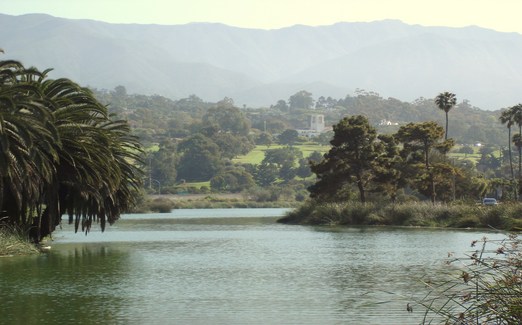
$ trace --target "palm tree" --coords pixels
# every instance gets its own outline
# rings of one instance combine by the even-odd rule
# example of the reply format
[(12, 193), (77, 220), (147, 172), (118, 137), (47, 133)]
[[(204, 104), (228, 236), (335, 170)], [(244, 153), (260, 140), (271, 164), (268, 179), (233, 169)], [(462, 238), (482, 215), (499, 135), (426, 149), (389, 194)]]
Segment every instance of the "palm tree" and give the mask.
[(443, 92), (438, 95), (435, 99), (435, 103), (439, 109), (443, 110), (445, 112), (446, 122), (445, 136), (445, 140), (447, 140), (448, 136), (448, 113), (456, 104), (457, 99), (455, 94), (448, 92)]
[[(518, 185), (519, 187), (522, 183), (522, 151), (520, 147), (517, 146), (521, 145), (521, 143), (522, 127), (522, 104), (518, 104), (516, 105), (511, 107), (509, 111), (512, 111), (513, 121), (518, 125), (519, 131), (517, 136), (517, 134), (513, 135), (513, 142), (518, 149)], [(520, 188), (519, 190), (519, 195), (520, 193)]]
[[(514, 117), (514, 109), (510, 108), (503, 111), (502, 112), (499, 118), (499, 119), (502, 124), (506, 124), (506, 125), (508, 129), (508, 150), (510, 167), (511, 177), (512, 182), (516, 181), (515, 180), (515, 177), (513, 165), (512, 148), (512, 142), (511, 127), (515, 124)], [(515, 199), (517, 196), (517, 190), (515, 185), (513, 188), (514, 196)]]
[(35, 203), (41, 200), (42, 189), (54, 173), (56, 134), (51, 122), (52, 117), (45, 108), (44, 102), (37, 89), (28, 80), (38, 77), (39, 73), (33, 69), (24, 69), (22, 65), (15, 61), (1, 61), (0, 66), (0, 209), (0, 218), (2, 222), (24, 226), (32, 221), (29, 216), (34, 213)]
[(130, 135), (130, 129), (126, 121), (119, 121), (108, 115), (107, 108), (99, 103), (90, 91), (67, 79), (47, 80), (48, 70), (40, 72), (35, 69), (25, 69), (19, 62), (3, 60), (0, 64), (0, 221), (18, 225), (30, 231), (29, 236), (36, 242), (51, 233), (59, 223), (63, 214), (67, 213), (78, 229), (81, 220), (82, 230), (88, 232), (93, 221), (99, 221), (103, 230), (107, 221), (111, 224), (118, 219), (119, 215), (133, 204), (140, 184), (141, 172), (138, 166), (141, 149), (137, 138)]
[(93, 221), (99, 221), (103, 231), (107, 221), (111, 224), (116, 221), (121, 213), (132, 206), (141, 178), (141, 171), (136, 165), (139, 161), (140, 146), (136, 138), (130, 135), (130, 129), (126, 121), (113, 121), (108, 114), (106, 107), (100, 104), (89, 90), (81, 87), (67, 79), (43, 80), (39, 85), (44, 96), (48, 101), (48, 109), (52, 112), (61, 143), (61, 147), (58, 153), (60, 163), (56, 167), (57, 171), (54, 183), (56, 185), (47, 201), (48, 215), (43, 215), (49, 220), (44, 223), (50, 229), (42, 229), (41, 237), (53, 231), (58, 224), (63, 213), (68, 213), (70, 222), (74, 220), (76, 231), (82, 225), (81, 230), (88, 232)]
[(518, 177), (519, 183), (520, 185), (521, 177), (521, 169), (522, 163), (520, 159), (520, 158), (522, 155), (522, 135), (519, 133), (517, 133), (513, 135), (512, 139), (513, 143), (517, 149), (518, 150), (519, 160), (519, 170)]

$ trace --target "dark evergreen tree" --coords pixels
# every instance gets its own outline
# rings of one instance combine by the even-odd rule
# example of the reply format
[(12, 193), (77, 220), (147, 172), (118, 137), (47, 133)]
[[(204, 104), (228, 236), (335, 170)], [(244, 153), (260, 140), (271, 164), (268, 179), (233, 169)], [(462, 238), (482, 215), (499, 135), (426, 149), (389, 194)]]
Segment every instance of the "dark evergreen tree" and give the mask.
[(312, 197), (319, 197), (332, 200), (340, 199), (336, 196), (343, 188), (347, 184), (354, 184), (358, 188), (360, 201), (365, 202), (368, 183), (374, 178), (375, 160), (381, 154), (383, 149), (382, 144), (377, 141), (377, 134), (375, 129), (369, 123), (366, 117), (360, 115), (358, 116), (346, 117), (333, 127), (334, 131), (334, 136), (330, 143), (332, 147), (322, 161), (311, 166), (312, 172), (316, 174), (318, 181), (309, 188)]
[(207, 181), (219, 173), (223, 168), (223, 162), (221, 158), (219, 147), (210, 139), (202, 134), (197, 134), (181, 142), (178, 147), (178, 152), (180, 155), (178, 166), (178, 179), (183, 179), (187, 181)]
[(404, 144), (401, 154), (403, 159), (413, 165), (420, 162), (424, 167), (424, 173), (417, 173), (417, 179), (427, 179), (429, 185), (428, 190), (429, 196), (434, 203), (436, 199), (435, 178), (434, 170), (430, 162), (430, 153), (433, 149), (437, 149), (442, 152), (447, 152), (453, 143), (451, 140), (446, 141), (442, 141), (444, 134), (444, 129), (436, 123), (431, 121), (420, 123), (410, 123), (400, 128), (395, 137)]

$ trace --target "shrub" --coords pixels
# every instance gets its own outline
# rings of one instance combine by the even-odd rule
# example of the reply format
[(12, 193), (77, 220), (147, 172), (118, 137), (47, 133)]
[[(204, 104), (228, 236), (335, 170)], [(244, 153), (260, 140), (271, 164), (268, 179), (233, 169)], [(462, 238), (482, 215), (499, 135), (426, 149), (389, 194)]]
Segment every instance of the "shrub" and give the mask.
[(467, 216), (462, 216), (456, 219), (451, 223), (450, 222), (449, 226), (459, 228), (473, 228), (478, 227), (482, 224), (478, 216), (474, 215), (465, 215)]
[(499, 228), (503, 227), (505, 221), (504, 214), (504, 209), (500, 207), (484, 207), (483, 212), (480, 217), (480, 218), (482, 225), (489, 227)]
[(308, 196), (306, 192), (298, 192), (295, 196), (295, 200), (299, 202), (301, 202), (305, 201)]
[(386, 225), (388, 224), (388, 220), (382, 215), (375, 213), (370, 213), (367, 218), (367, 221), (368, 225)]
[(341, 223), (344, 224), (350, 224), (361, 225), (368, 224), (368, 217), (376, 208), (375, 204), (367, 203), (351, 202), (350, 204), (346, 204), (342, 210), (342, 215), (349, 218), (346, 220), (342, 220)]
[(396, 225), (408, 225), (409, 221), (413, 216), (416, 212), (415, 211), (416, 204), (401, 204), (399, 205), (391, 205), (385, 209), (385, 215), (391, 224)]
[(159, 198), (160, 199), (156, 199), (149, 203), (149, 210), (154, 212), (165, 213), (169, 213), (175, 206), (173, 202), (167, 199), (163, 199)]

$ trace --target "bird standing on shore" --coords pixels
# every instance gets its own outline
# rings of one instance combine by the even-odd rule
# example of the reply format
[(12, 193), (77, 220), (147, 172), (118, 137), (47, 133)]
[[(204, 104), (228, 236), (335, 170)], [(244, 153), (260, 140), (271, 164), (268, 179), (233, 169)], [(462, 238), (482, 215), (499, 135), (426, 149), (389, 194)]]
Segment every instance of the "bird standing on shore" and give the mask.
[(408, 303), (407, 302), (406, 310), (411, 313), (412, 311), (413, 313), (413, 309), (412, 306)]

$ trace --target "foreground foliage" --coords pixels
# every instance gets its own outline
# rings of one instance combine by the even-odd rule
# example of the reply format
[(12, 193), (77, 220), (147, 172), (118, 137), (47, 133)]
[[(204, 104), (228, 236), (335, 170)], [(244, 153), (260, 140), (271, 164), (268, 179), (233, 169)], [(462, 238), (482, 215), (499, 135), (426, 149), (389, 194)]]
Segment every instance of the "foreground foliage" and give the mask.
[(431, 291), (418, 303), (424, 307), (426, 311), (423, 323), (432, 323), (433, 319), (442, 317), (445, 324), (520, 324), (522, 317), (522, 275), (521, 271), (522, 263), (522, 242), (517, 235), (513, 234), (502, 240), (490, 240), (485, 237), (480, 240), (475, 240), (471, 243), (472, 251), (464, 257), (460, 258), (450, 257), (448, 264), (457, 267), (452, 269), (447, 281), (440, 283), (424, 282)]
[(133, 206), (136, 192), (140, 186), (141, 171), (136, 164), (139, 160), (140, 146), (136, 138), (130, 135), (130, 128), (125, 121), (115, 120), (109, 115), (106, 107), (100, 104), (88, 90), (67, 79), (48, 79), (48, 70), (41, 72), (34, 68), (27, 69), (18, 61), (0, 61), (0, 213), (1, 227), (17, 226), (35, 242), (52, 233), (64, 214), (69, 214), (69, 222), (75, 222), (76, 230), (89, 231), (93, 222), (99, 221), (103, 230), (107, 222), (112, 223), (118, 219), (119, 214)]

